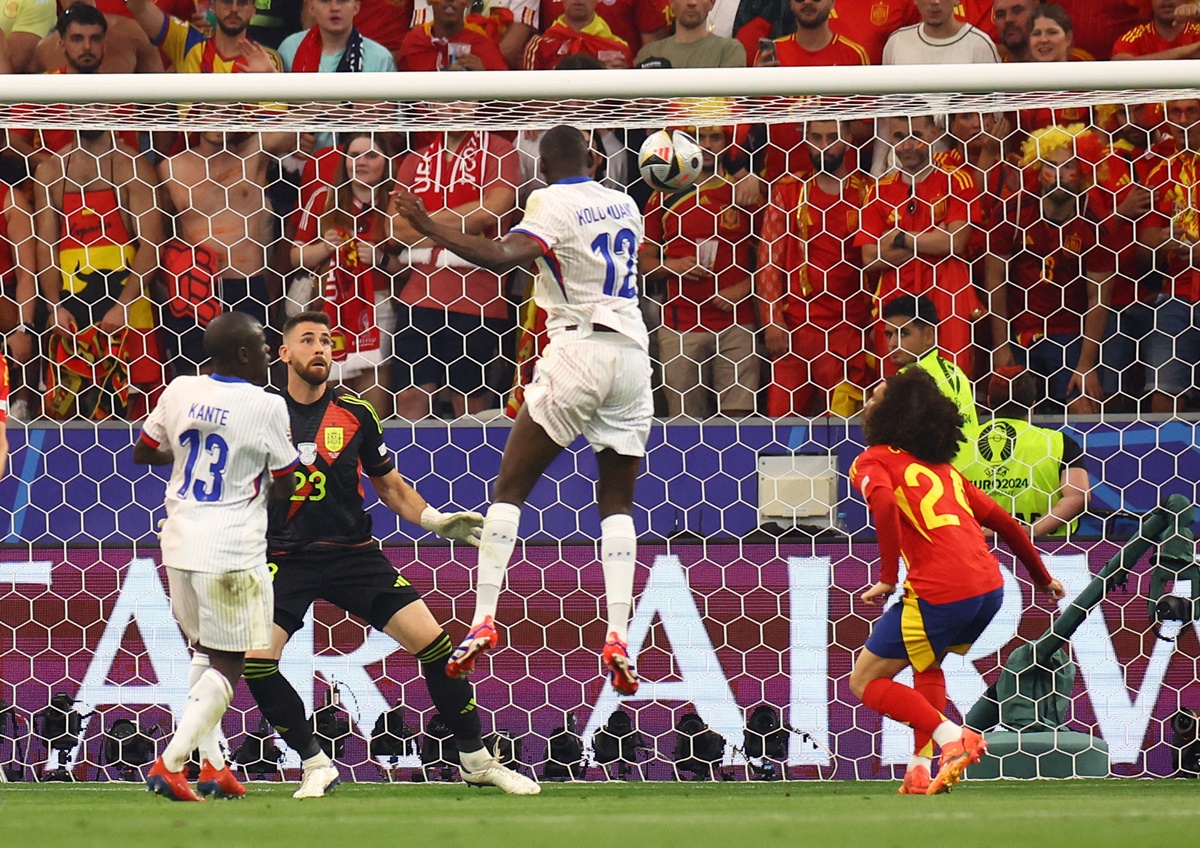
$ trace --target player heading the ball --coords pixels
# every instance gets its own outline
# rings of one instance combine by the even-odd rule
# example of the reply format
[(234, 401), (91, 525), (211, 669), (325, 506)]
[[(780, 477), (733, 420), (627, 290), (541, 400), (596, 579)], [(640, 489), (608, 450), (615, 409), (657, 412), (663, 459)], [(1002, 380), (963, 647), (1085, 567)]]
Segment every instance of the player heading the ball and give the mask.
[(582, 433), (597, 453), (601, 546), (608, 620), (602, 656), (614, 689), (627, 696), (636, 692), (639, 680), (625, 640), (632, 603), (637, 538), (632, 517), (634, 488), (648, 437), (653, 411), (648, 336), (638, 303), (638, 257), (643, 239), (643, 218), (635, 202), (625, 193), (606, 188), (592, 179), (596, 162), (584, 135), (575, 127), (559, 126), (544, 133), (539, 144), (540, 167), (548, 185), (530, 194), (523, 222), (497, 241), (475, 236), (432, 220), (418, 198), (404, 191), (394, 194), (394, 208), (416, 231), (471, 262), (499, 273), (536, 261), (535, 302), (546, 311), (549, 340), (506, 444), (483, 527), (476, 580), (476, 608), (471, 630), (447, 663), (447, 675), (469, 675), (480, 655), (498, 644), (495, 617), (499, 595), (516, 540), (521, 507), (550, 462)]

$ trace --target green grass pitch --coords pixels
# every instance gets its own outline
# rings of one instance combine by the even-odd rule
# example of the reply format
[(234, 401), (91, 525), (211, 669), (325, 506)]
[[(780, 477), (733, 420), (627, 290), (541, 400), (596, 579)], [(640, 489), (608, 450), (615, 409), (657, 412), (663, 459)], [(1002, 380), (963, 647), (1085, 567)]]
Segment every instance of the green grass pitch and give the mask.
[(469, 790), (461, 785), (343, 784), (330, 798), (300, 802), (289, 797), (295, 785), (252, 784), (246, 800), (180, 804), (151, 796), (135, 785), (99, 784), (0, 785), (0, 845), (13, 848), (96, 846), (109, 848), (300, 848), (317, 845), (335, 848), (508, 848), (558, 848), (666, 846), (717, 848), (860, 845), (869, 848), (918, 848), (936, 845), (1077, 848), (1150, 846), (1192, 843), (1200, 829), (1199, 783), (1181, 780), (1081, 780), (965, 783), (949, 795), (926, 799), (897, 796), (897, 782), (871, 782), (548, 784), (539, 798), (506, 797), (494, 790)]

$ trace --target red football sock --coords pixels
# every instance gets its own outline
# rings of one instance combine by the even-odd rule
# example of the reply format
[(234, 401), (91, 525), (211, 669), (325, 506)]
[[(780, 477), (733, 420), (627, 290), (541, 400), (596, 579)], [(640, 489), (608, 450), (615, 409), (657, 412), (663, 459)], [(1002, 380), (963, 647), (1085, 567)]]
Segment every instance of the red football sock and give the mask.
[[(945, 676), (940, 668), (931, 668), (921, 672), (914, 671), (914, 690), (921, 695), (940, 713), (944, 714), (947, 703)], [(914, 750), (915, 755), (923, 757), (932, 757), (933, 753), (932, 737), (924, 731), (915, 729), (914, 734), (915, 739)]]
[(863, 704), (873, 710), (922, 732), (929, 737), (944, 719), (943, 715), (915, 690), (889, 679), (880, 678), (872, 681), (867, 686), (862, 697)]

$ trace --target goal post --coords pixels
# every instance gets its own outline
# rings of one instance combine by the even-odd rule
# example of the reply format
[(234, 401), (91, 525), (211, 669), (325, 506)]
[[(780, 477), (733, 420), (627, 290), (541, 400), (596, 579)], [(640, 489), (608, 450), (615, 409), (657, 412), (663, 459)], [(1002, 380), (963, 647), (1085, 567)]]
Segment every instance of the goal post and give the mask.
[[(1099, 120), (1114, 107), (1196, 100), (1200, 124), (1200, 90), (1189, 62), (793, 69), (654, 70), (488, 73), (6, 76), (0, 92), (4, 194), (25, 197), (29, 236), (0, 240), (13, 259), (4, 297), (18, 310), (34, 304), (33, 348), (12, 366), (24, 415), (9, 421), (9, 476), (0, 483), (0, 678), (0, 778), (43, 779), (60, 765), (78, 779), (122, 779), (143, 764), (112, 762), (105, 743), (114, 721), (131, 718), (144, 737), (162, 739), (186, 699), (187, 648), (171, 616), (154, 528), (162, 514), (163, 476), (132, 466), (128, 448), (163, 379), (190, 365), (184, 333), (164, 318), (195, 262), (198, 220), (242, 226), (254, 249), (213, 274), (264, 280), (246, 295), (277, 332), (286, 309), (324, 306), (347, 280), (369, 272), (321, 239), (385, 199), (397, 179), (446, 192), (414, 157), (444, 131), (500, 137), (449, 207), (484, 204), (484, 178), (512, 195), (483, 231), (497, 235), (513, 224), (536, 179), (534, 133), (565, 122), (591, 131), (608, 164), (602, 176), (638, 195), (653, 229), (643, 308), (655, 344), (657, 417), (637, 491), (638, 569), (630, 643), (644, 681), (636, 698), (618, 698), (603, 680), (597, 654), (605, 635), (594, 456), (581, 441), (567, 450), (530, 497), (499, 609), (503, 648), (485, 658), (474, 681), (486, 733), (512, 736), (522, 768), (548, 775), (664, 780), (726, 772), (740, 779), (896, 779), (911, 755), (912, 733), (863, 710), (849, 692), (849, 670), (878, 613), (856, 597), (876, 577), (878, 553), (865, 505), (848, 484), (849, 465), (866, 444), (856, 413), (888, 353), (876, 337), (878, 269), (869, 272), (856, 238), (879, 195), (873, 176), (855, 172), (862, 194), (833, 220), (796, 186), (813, 173), (801, 126), (822, 120), (866, 126), (846, 141), (859, 172), (892, 166), (870, 120), (937, 115), (937, 153), (972, 159), (976, 139), (995, 144), (1007, 181), (973, 188), (995, 202), (968, 223), (975, 240), (952, 250), (979, 305), (969, 341), (971, 393), (983, 406), (993, 383), (988, 255), (1014, 269), (1038, 218), (1012, 220), (1007, 249), (993, 238), (1012, 196), (1035, 192), (1038, 145), (1023, 168), (1024, 113), (1080, 114), (1110, 158), (1119, 127)], [(344, 237), (379, 247), (377, 275), (346, 296), (366, 304), (386, 342), (354, 390), (383, 400), (384, 436), (401, 472), (436, 508), (485, 509), (509, 427), (500, 410), (529, 350), (516, 338), (528, 292), (524, 277), (496, 278), (484, 303), (472, 268), (424, 245), (394, 245), (364, 228)], [(1037, 541), (1071, 598), (1084, 590), (1146, 514), (1172, 493), (1193, 502), (1200, 468), (1186, 390), (1176, 417), (1149, 414), (1155, 364), (1143, 342), (1158, 330), (1153, 312), (1183, 248), (1146, 244), (1142, 218), (1153, 213), (1184, 226), (1200, 220), (1200, 201), (1181, 178), (1162, 183), (1148, 210), (1121, 205), (1135, 180), (1104, 185), (1089, 175), (1105, 219), (1119, 224), (1094, 237), (1108, 318), (1095, 367), (1108, 374), (1101, 408), (1034, 418), (1081, 446), (1091, 499), (1071, 534)], [(1162, 592), (1193, 598), (1187, 575), (1144, 561), (1132, 566), (1128, 594), (1108, 593), (1083, 620), (1070, 643), (1076, 676), (1062, 727), (1080, 736), (1089, 774), (1166, 777), (1195, 764), (1200, 742), (1175, 729), (1200, 703), (1192, 628), (1155, 621), (1145, 602)], [(348, 732), (327, 721), (340, 765), (353, 780), (442, 776), (441, 764), (416, 754), (436, 750), (433, 708), (415, 663), (388, 636), (319, 601), (280, 662), (311, 714), (346, 716)], [(160, 341), (113, 367), (126, 392), (55, 360), (44, 287), (132, 267), (131, 256), (153, 241), (159, 257), (145, 269), (144, 296), (152, 322), (136, 330)], [(726, 129), (728, 183), (761, 169), (756, 193), (725, 195), (703, 234), (677, 210), (689, 199), (650, 197), (624, 147), (629, 131), (670, 127)], [(482, 409), (443, 392), (422, 416), (404, 415), (402, 351), (431, 331), (412, 316), (454, 286), (496, 336), (471, 367)], [(946, 660), (951, 713), (962, 717), (998, 681), (1013, 653), (1048, 630), (1059, 612), (1039, 597), (1006, 549), (998, 548), (1006, 599), (993, 625), (965, 656)], [(442, 543), (373, 502), (374, 535), (456, 641), (465, 631), (473, 604), (474, 549)], [(62, 197), (109, 180), (124, 233), (103, 256), (38, 223), (47, 203), (66, 221)], [(188, 140), (151, 150), (145, 139), (154, 134), (212, 135), (210, 154), (247, 133), (296, 134), (268, 151), (246, 147), (242, 172), (183, 177)], [(818, 237), (841, 226), (852, 287), (833, 294), (854, 343), (820, 323), (812, 296)], [(274, 776), (278, 767), (262, 748), (259, 712), (243, 687), (222, 727), (232, 748), (258, 752), (247, 775)], [(1181, 139), (1162, 162), (1187, 149), (1187, 127), (1166, 111), (1137, 129), (1153, 140)], [(130, 145), (71, 158), (78, 132), (122, 132)], [(744, 325), (743, 348), (708, 350), (682, 337)], [(51, 700), (62, 692), (86, 718), (54, 742)], [(374, 149), (387, 160), (355, 203), (353, 159)], [(1094, 306), (1082, 269), (1068, 311), (1081, 337)], [(1006, 321), (1019, 330), (1027, 284), (1011, 277)], [(772, 328), (787, 328), (797, 371), (785, 379)], [(948, 115), (980, 116), (970, 138), (950, 138)], [(1149, 263), (1136, 280), (1120, 264), (1141, 245)], [(338, 141), (347, 149), (300, 150), (300, 135)], [(211, 201), (220, 178), (240, 186), (239, 200)], [(771, 411), (778, 386), (806, 402)], [(717, 278), (738, 292), (736, 303), (717, 307)], [(1003, 139), (983, 116), (1010, 115)], [(700, 266), (709, 289), (679, 281)], [(57, 389), (65, 414), (42, 402)], [(748, 407), (723, 408), (723, 389)], [(1109, 279), (1126, 275), (1125, 302)], [(405, 133), (408, 149), (378, 139)], [(799, 150), (809, 171), (789, 171)], [(1078, 154), (1077, 137), (1053, 142)], [(927, 205), (959, 203), (953, 192)]]

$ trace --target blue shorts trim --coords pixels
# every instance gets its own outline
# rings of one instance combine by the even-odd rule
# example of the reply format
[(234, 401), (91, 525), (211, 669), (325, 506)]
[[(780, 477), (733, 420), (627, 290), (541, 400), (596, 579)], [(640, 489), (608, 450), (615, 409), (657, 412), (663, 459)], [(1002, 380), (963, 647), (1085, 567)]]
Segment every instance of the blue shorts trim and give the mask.
[(942, 604), (933, 604), (917, 597), (907, 584), (904, 596), (884, 613), (872, 630), (865, 647), (877, 656), (890, 659), (908, 659), (916, 671), (924, 671), (949, 651), (965, 654), (998, 612), (1003, 600), (1003, 588), (964, 600)]

